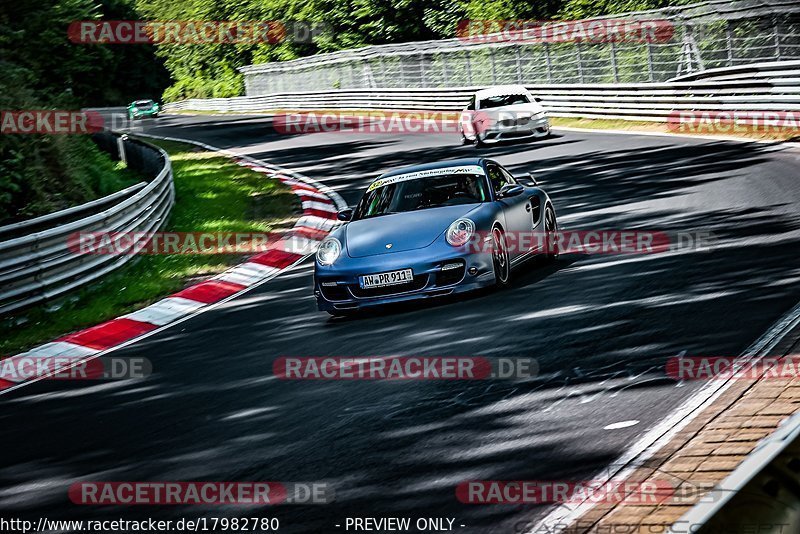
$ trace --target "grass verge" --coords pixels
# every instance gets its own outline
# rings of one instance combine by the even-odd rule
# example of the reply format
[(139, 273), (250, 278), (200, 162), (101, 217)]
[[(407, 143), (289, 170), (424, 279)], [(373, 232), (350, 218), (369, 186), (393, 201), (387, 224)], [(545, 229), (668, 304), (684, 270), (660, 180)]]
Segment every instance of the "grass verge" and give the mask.
[[(194, 282), (225, 270), (231, 265), (242, 261), (243, 255), (143, 255), (106, 277), (99, 283), (53, 302), (40, 305), (19, 312), (0, 321), (0, 357), (6, 357), (74, 331), (91, 326), (143, 307)], [(167, 150), (172, 161), (176, 194), (176, 202), (165, 230), (177, 232), (266, 232), (292, 226), (299, 210), (299, 202), (289, 188), (277, 181), (238, 165), (226, 157), (183, 143), (147, 140)]]
[(627, 120), (551, 117), (550, 122), (554, 128), (563, 127), (608, 130), (615, 130), (651, 132), (680, 135), (690, 135), (724, 137), (735, 139), (747, 138), (755, 140), (776, 141), (798, 141), (797, 129), (792, 128), (780, 129), (774, 129), (764, 132), (750, 131), (746, 128), (738, 128), (735, 132), (716, 131), (712, 128), (706, 128), (699, 126), (693, 129), (684, 128), (680, 131), (674, 131), (669, 128), (666, 123)]

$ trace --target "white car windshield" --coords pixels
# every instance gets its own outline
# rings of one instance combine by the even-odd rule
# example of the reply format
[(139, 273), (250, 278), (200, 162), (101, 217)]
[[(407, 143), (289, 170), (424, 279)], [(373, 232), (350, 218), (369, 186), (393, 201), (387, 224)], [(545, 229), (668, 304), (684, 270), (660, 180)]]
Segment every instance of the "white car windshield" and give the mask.
[(523, 94), (511, 94), (507, 95), (498, 95), (485, 98), (480, 100), (480, 109), (493, 108), (521, 104), (530, 103), (529, 98)]

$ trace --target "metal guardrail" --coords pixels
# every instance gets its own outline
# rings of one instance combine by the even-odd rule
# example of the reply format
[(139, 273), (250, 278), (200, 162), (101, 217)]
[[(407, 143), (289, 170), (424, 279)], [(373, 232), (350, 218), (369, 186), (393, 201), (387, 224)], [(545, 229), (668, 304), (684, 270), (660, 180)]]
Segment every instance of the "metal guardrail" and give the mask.
[[(800, 61), (754, 64), (746, 68), (718, 69), (701, 80), (634, 84), (578, 84), (532, 85), (527, 87), (538, 98), (549, 115), (557, 117), (583, 117), (666, 122), (672, 112), (696, 110), (723, 111), (800, 111)], [(192, 110), (248, 113), (281, 110), (339, 109), (460, 111), (464, 108), (470, 96), (483, 86), (433, 89), (394, 88), (316, 91), (214, 99), (191, 99), (166, 105), (166, 111)]]
[(669, 39), (643, 40), (543, 42), (489, 39), (481, 40), (462, 38), (372, 46), (311, 56), (294, 60), (251, 65), (240, 68), (245, 78), (246, 95), (254, 96), (310, 90), (389, 88), (422, 88), (465, 87), (504, 84), (620, 83), (664, 82), (674, 77), (702, 70), (768, 61), (800, 60), (800, 3), (794, 0), (712, 0), (691, 5), (620, 14), (583, 20), (585, 28), (591, 21), (636, 20), (665, 20), (673, 31)]
[[(150, 178), (149, 182), (141, 183), (114, 194), (79, 206), (0, 228), (0, 315), (47, 300), (87, 284), (120, 267), (136, 256), (132, 254), (113, 255), (79, 254), (71, 250), (68, 242), (70, 235), (80, 232), (148, 232), (158, 230), (166, 221), (174, 201), (174, 190), (172, 170), (167, 153), (155, 146), (136, 140), (118, 137), (108, 131), (92, 136), (101, 148), (119, 160), (121, 146), (128, 166)], [(37, 231), (42, 225), (48, 228)]]

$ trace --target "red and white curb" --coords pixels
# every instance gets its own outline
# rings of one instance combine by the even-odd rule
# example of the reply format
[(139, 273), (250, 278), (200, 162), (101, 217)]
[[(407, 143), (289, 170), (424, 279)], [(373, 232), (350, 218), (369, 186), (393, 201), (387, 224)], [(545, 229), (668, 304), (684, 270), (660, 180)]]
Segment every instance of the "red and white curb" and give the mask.
[(238, 164), (288, 185), (301, 200), (303, 213), (292, 229), (264, 252), (251, 257), (247, 261), (209, 279), (186, 288), (142, 309), (71, 334), (0, 361), (0, 394), (9, 392), (26, 384), (39, 380), (115, 349), (131, 344), (141, 337), (174, 324), (211, 308), (264, 283), (299, 263), (314, 252), (320, 242), (339, 222), (336, 217), (337, 211), (346, 207), (344, 200), (333, 190), (301, 174), (246, 156), (198, 142), (182, 139), (136, 133), (140, 136), (192, 144), (230, 157)]

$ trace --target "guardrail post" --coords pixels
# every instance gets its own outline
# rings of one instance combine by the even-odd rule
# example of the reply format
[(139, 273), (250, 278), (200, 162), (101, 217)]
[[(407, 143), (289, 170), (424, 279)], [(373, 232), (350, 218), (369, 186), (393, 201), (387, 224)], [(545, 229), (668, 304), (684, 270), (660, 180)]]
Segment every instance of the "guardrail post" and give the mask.
[(124, 144), (128, 138), (126, 134), (121, 136), (117, 137), (117, 143), (119, 159), (121, 162), (127, 165), (126, 153)]

